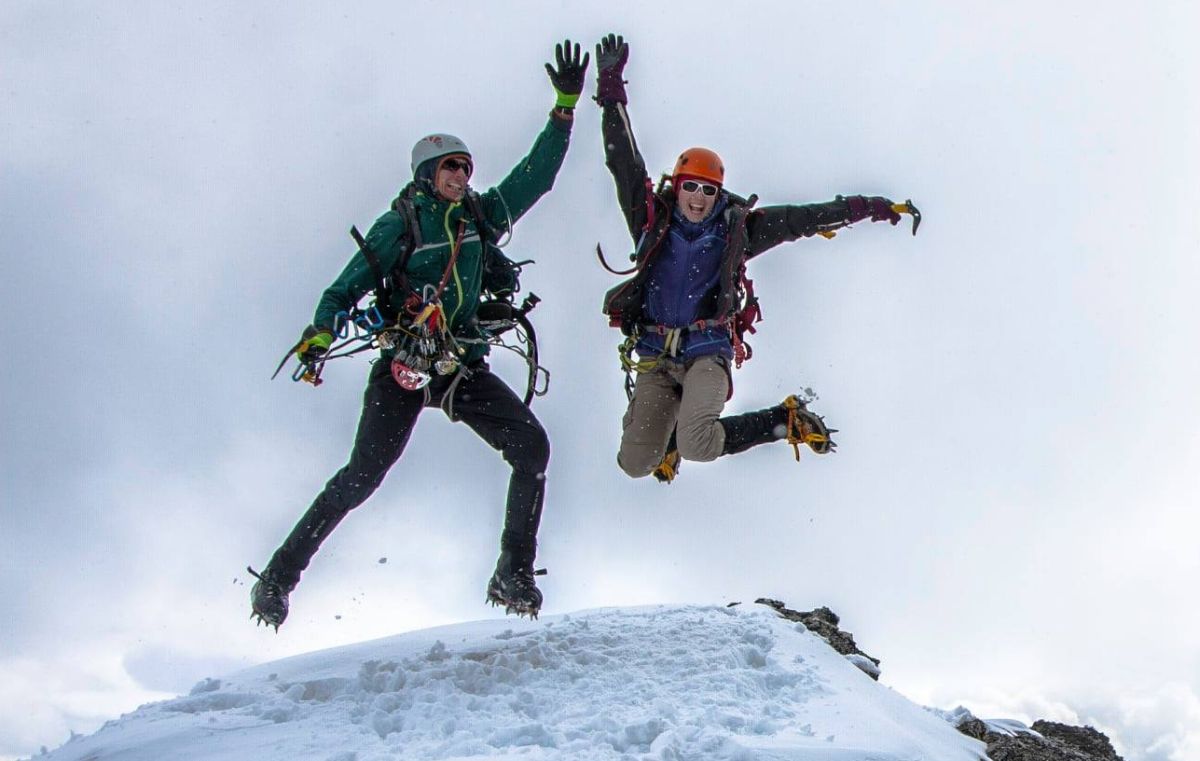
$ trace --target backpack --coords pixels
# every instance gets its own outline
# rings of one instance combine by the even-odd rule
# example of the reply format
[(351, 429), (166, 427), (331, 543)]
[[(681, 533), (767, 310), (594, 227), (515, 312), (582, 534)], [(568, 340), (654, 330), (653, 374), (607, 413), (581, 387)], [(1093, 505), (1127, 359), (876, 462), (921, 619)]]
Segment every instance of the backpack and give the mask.
[[(351, 229), (351, 234), (368, 264), (376, 281), (375, 306), (385, 321), (394, 322), (399, 316), (392, 304), (392, 297), (397, 289), (407, 294), (404, 302), (420, 301), (420, 295), (410, 288), (407, 281), (406, 269), (412, 254), (421, 244), (420, 228), (413, 201), (417, 188), (413, 181), (404, 187), (390, 207), (405, 219), (405, 231), (402, 241), (402, 251), (392, 269), (385, 274), (378, 257), (354, 225)], [(520, 291), (519, 277), (524, 265), (532, 263), (532, 259), (514, 263), (496, 244), (497, 236), (483, 214), (479, 194), (469, 189), (463, 199), (463, 204), (478, 230), (483, 248), (482, 277), (481, 293), (487, 295), (486, 301), (511, 303), (516, 293)]]

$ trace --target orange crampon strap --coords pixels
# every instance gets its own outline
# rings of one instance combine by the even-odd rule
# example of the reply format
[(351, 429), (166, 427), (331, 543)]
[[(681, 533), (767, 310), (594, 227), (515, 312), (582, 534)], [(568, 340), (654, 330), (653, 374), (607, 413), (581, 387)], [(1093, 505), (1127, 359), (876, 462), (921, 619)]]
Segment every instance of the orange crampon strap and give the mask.
[(785, 400), (784, 405), (788, 411), (787, 428), (787, 441), (793, 448), (796, 461), (800, 460), (800, 444), (810, 445), (829, 442), (829, 437), (811, 430), (802, 436), (797, 435), (797, 431), (802, 430), (803, 424), (798, 413), (800, 406), (794, 396)]
[(678, 450), (671, 450), (665, 454), (662, 460), (651, 473), (659, 482), (670, 484), (678, 474), (680, 461), (680, 456)]
[(321, 385), (323, 381), (320, 376), (320, 369), (309, 366), (303, 372), (300, 376), (301, 381), (309, 383), (315, 387)]

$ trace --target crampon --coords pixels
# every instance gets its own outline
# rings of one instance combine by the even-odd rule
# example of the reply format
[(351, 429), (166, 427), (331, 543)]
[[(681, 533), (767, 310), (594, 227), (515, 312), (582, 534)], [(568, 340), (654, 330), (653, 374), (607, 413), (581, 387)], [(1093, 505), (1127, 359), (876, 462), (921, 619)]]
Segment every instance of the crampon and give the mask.
[(498, 568), (489, 581), (486, 602), (494, 607), (503, 606), (507, 615), (514, 614), (536, 620), (539, 614), (543, 598), (534, 581), (534, 575), (546, 575), (546, 569), (519, 569), (506, 574)]
[(269, 569), (260, 574), (248, 566), (247, 571), (257, 580), (251, 591), (252, 610), (250, 618), (257, 619), (256, 625), (264, 625), (275, 628), (276, 632), (288, 615), (288, 597), (289, 591), (276, 581)]
[(797, 462), (800, 458), (799, 444), (805, 444), (817, 454), (826, 454), (836, 449), (836, 444), (830, 436), (838, 430), (829, 428), (822, 417), (813, 413), (807, 409), (806, 402), (795, 395), (790, 395), (781, 403), (787, 414), (787, 442), (792, 445)]

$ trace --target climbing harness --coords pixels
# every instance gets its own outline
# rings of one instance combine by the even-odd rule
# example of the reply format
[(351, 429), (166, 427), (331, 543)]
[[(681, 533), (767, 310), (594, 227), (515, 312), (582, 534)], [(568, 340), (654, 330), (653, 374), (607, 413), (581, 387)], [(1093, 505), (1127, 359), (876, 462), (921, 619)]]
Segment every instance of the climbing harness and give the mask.
[[(550, 372), (540, 364), (536, 333), (528, 315), (541, 300), (535, 293), (529, 293), (519, 307), (502, 300), (491, 300), (480, 303), (478, 315), (479, 338), (472, 338), (425, 332), (411, 326), (378, 324), (372, 327), (363, 312), (353, 318), (346, 312), (339, 313), (337, 339), (326, 354), (311, 362), (300, 361), (292, 375), (292, 380), (320, 385), (322, 372), (327, 361), (351, 356), (370, 350), (391, 350), (411, 374), (396, 378), (398, 367), (394, 360), (391, 370), (398, 383), (409, 390), (419, 390), (427, 385), (433, 374), (449, 375), (463, 368), (456, 358), (471, 344), (484, 344), (511, 352), (521, 358), (527, 366), (524, 403), (528, 405), (533, 399), (547, 394), (550, 380)], [(276, 377), (288, 360), (295, 356), (301, 344), (296, 344), (284, 357), (272, 378)], [(437, 319), (431, 310), (429, 319)]]

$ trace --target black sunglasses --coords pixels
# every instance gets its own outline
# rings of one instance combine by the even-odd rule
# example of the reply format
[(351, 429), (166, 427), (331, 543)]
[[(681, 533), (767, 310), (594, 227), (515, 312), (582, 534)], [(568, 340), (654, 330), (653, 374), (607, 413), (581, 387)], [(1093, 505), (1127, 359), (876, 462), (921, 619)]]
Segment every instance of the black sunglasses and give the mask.
[(469, 177), (472, 172), (472, 166), (470, 162), (466, 160), (454, 159), (446, 159), (441, 164), (441, 168), (451, 172), (461, 170)]
[(700, 182), (693, 180), (684, 180), (681, 184), (681, 189), (686, 192), (696, 192), (699, 188), (705, 196), (715, 196), (718, 191), (718, 187), (714, 185)]

